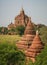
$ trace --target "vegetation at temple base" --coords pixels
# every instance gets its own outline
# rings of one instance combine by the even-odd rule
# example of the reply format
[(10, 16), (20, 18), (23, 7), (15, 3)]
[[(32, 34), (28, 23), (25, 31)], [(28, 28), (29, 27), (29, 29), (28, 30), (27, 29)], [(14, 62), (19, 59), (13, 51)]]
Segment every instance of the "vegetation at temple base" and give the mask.
[(0, 34), (7, 34), (8, 32), (8, 31), (7, 27), (0, 27)]
[[(19, 51), (15, 45), (13, 44), (8, 43), (10, 44), (6, 43), (8, 44), (5, 43), (0, 43), (0, 65), (26, 65), (26, 59), (25, 61), (26, 58), (23, 52)], [(36, 58), (36, 62), (34, 63), (33, 64), (31, 60), (29, 60), (28, 65), (47, 65), (47, 46), (46, 44), (44, 48), (41, 53), (42, 54), (39, 54)]]
[(25, 56), (23, 52), (19, 51), (15, 45), (14, 44), (10, 44), (6, 43), (8, 44), (4, 43), (5, 44), (1, 43), (3, 44), (0, 43), (0, 65), (22, 65), (23, 62), (23, 65), (24, 65), (25, 60)]
[(43, 27), (39, 28), (39, 32), (42, 40), (44, 44), (45, 42), (47, 45), (47, 26), (41, 26)]
[(23, 26), (17, 26), (15, 31), (17, 31), (15, 32), (19, 35), (23, 35), (24, 33), (25, 27)]
[(21, 39), (22, 38), (18, 35), (0, 35), (0, 43), (6, 43), (6, 44), (8, 43), (13, 44), (17, 44), (15, 43)]
[(8, 31), (7, 27), (0, 27), (0, 34), (4, 34), (15, 35), (23, 35), (24, 33), (25, 27), (21, 25), (22, 26), (17, 26), (15, 29), (14, 27), (9, 30)]

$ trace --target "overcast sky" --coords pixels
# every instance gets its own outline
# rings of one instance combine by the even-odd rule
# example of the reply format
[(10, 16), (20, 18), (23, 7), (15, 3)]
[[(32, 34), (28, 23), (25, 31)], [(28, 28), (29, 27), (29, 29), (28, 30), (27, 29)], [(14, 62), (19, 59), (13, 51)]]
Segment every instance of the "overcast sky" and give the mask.
[(32, 22), (37, 23), (35, 24), (39, 23), (40, 24), (41, 23), (47, 25), (47, 0), (0, 0), (0, 26), (6, 26), (12, 22), (14, 23), (14, 17), (18, 15), (19, 14), (22, 7), (23, 7), (23, 8), (25, 12), (25, 14), (26, 14), (30, 17), (31, 17)]

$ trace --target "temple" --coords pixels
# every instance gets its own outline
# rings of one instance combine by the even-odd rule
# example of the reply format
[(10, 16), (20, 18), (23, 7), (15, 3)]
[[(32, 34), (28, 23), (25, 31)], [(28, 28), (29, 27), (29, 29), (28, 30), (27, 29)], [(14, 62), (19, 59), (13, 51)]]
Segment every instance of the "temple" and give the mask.
[(44, 46), (42, 42), (38, 33), (38, 31), (36, 31), (36, 34), (32, 42), (30, 43), (32, 43), (29, 49), (27, 49), (27, 52), (26, 50), (25, 54), (27, 58), (33, 60), (31, 61), (35, 62), (35, 57), (40, 54), (42, 50), (44, 47)]
[(22, 26), (20, 25), (26, 26), (29, 20), (29, 18), (25, 13), (23, 8), (22, 8), (19, 14), (20, 15), (17, 15), (14, 19), (14, 24), (12, 23), (8, 25), (8, 29), (11, 29), (13, 27)]
[(15, 21), (14, 22), (15, 26), (17, 26), (21, 25), (26, 26), (28, 22), (29, 18), (25, 13), (23, 8), (22, 8), (19, 15), (15, 17)]

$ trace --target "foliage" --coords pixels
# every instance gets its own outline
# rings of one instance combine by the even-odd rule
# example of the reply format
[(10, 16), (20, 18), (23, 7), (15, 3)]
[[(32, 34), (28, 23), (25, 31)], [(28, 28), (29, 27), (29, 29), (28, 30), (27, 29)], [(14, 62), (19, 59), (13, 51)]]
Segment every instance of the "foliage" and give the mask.
[(13, 34), (23, 35), (24, 33), (25, 27), (21, 25), (22, 26), (17, 26), (16, 28), (12, 28), (9, 30), (8, 31), (7, 27), (0, 27), (0, 34), (11, 34), (15, 35)]
[(28, 62), (28, 65), (34, 65), (34, 64), (30, 59)]
[(47, 26), (42, 26), (44, 27), (39, 28), (40, 37), (41, 37), (43, 43), (47, 44)]
[(17, 34), (22, 35), (24, 34), (25, 27), (21, 25), (22, 26), (17, 26), (16, 29)]
[(24, 33), (25, 27), (21, 25), (22, 26), (18, 26), (15, 28), (11, 28), (9, 31), (8, 29), (8, 33), (12, 34), (23, 35)]
[(3, 44), (4, 43), (1, 44), (0, 45), (0, 65), (19, 65), (20, 64), (21, 65), (21, 62), (22, 64), (25, 59), (25, 56), (23, 52), (22, 54), (22, 52), (18, 50), (16, 46), (9, 44), (5, 44), (7, 43)]
[(5, 43), (16, 44), (16, 42), (17, 42), (22, 38), (18, 35), (0, 35), (0, 43)]
[(0, 34), (7, 34), (8, 32), (8, 31), (7, 27), (0, 27)]
[(0, 33), (2, 29), (2, 28), (1, 26), (0, 29)]

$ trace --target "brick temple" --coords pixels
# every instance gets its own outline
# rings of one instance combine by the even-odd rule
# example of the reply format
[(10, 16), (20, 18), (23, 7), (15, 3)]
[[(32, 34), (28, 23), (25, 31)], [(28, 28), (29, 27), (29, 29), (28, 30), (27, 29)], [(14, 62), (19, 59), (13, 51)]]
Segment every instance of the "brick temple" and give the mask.
[(19, 14), (20, 15), (17, 15), (14, 19), (14, 23), (11, 22), (8, 26), (8, 30), (9, 30), (14, 27), (24, 25), (22, 26), (26, 26), (29, 20), (29, 18), (25, 13), (23, 8), (22, 8)]
[(30, 47), (26, 50), (25, 54), (27, 58), (33, 60), (31, 61), (35, 62), (35, 57), (40, 54), (42, 50), (44, 47), (44, 46), (38, 33), (38, 31), (36, 31), (36, 34), (34, 38)]

